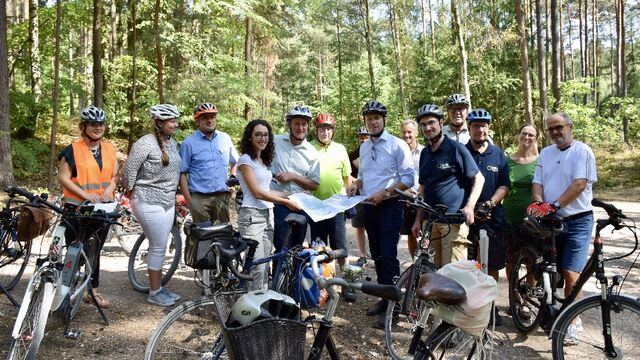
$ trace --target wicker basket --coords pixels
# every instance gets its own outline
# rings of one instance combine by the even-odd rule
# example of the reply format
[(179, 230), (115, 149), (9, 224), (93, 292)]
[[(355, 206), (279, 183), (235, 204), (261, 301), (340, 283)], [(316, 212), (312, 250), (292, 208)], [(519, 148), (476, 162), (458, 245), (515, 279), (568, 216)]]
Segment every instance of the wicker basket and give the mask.
[(306, 326), (303, 321), (276, 318), (260, 320), (241, 327), (229, 328), (226, 325), (233, 305), (244, 292), (233, 292), (229, 293), (220, 293), (214, 296), (214, 303), (223, 325), (223, 332), (226, 351), (230, 359), (241, 360), (269, 359), (274, 360), (291, 360), (304, 359)]

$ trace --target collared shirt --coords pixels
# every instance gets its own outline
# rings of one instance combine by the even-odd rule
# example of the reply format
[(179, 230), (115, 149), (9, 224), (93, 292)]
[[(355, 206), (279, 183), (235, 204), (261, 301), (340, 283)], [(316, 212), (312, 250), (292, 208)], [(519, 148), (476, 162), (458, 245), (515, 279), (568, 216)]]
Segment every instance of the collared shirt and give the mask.
[(302, 192), (308, 193), (310, 192), (293, 181), (283, 184), (278, 183), (275, 177), (278, 174), (284, 172), (290, 172), (295, 174), (304, 176), (317, 183), (320, 183), (320, 165), (318, 152), (313, 145), (305, 139), (301, 144), (297, 145), (292, 144), (290, 140), (290, 136), (288, 133), (274, 136), (275, 155), (271, 165), (271, 171), (274, 177), (271, 183), (271, 189), (284, 192), (289, 192), (293, 193)]
[(424, 186), (424, 199), (430, 205), (442, 204), (448, 207), (447, 212), (455, 212), (464, 206), (468, 197), (471, 185), (471, 180), (479, 171), (478, 167), (473, 158), (465, 146), (454, 140), (444, 137), (442, 142), (436, 151), (432, 151), (429, 145), (421, 152), (419, 175), (419, 183)]
[(210, 139), (198, 129), (188, 137), (184, 141), (180, 146), (179, 152), (182, 159), (182, 163), (179, 172), (188, 174), (188, 184), (190, 193), (202, 193), (206, 194), (223, 191), (228, 191), (227, 182), (229, 170), (229, 165), (234, 165), (237, 161), (239, 156), (235, 148), (229, 135), (219, 130), (215, 130), (213, 137)]
[(358, 179), (362, 181), (363, 186), (360, 192), (363, 195), (370, 196), (395, 184), (401, 182), (409, 188), (413, 187), (414, 183), (414, 168), (410, 149), (406, 142), (390, 134), (385, 129), (374, 145), (372, 139), (365, 141), (360, 148), (360, 166), (358, 174)]
[(558, 199), (568, 188), (574, 180), (581, 179), (587, 179), (587, 186), (572, 203), (566, 204), (558, 211), (558, 215), (564, 217), (578, 214), (592, 209), (591, 201), (593, 197), (592, 190), (592, 184), (597, 181), (596, 166), (594, 154), (589, 146), (579, 141), (574, 140), (570, 147), (563, 150), (559, 149), (555, 144), (545, 147), (540, 153), (538, 164), (534, 173), (533, 182), (543, 186), (544, 201), (548, 202), (552, 202)]
[(419, 188), (419, 168), (420, 156), (421, 152), (424, 148), (424, 146), (418, 143), (415, 150), (411, 153), (414, 166), (414, 185), (412, 189), (417, 192)]
[(336, 194), (346, 195), (346, 191), (344, 185), (344, 177), (349, 176), (351, 169), (349, 158), (345, 147), (341, 144), (331, 141), (327, 147), (315, 140), (310, 143), (318, 150), (320, 161), (320, 181), (318, 186), (313, 195), (322, 200), (327, 199)]
[[(478, 204), (490, 200), (498, 188), (503, 186), (510, 187), (509, 169), (505, 155), (503, 151), (495, 145), (489, 144), (485, 151), (481, 153), (474, 149), (470, 141), (466, 146), (477, 165), (485, 180), (481, 193), (478, 199)], [(496, 224), (502, 224), (504, 217), (504, 209), (502, 204), (498, 204), (492, 211), (492, 222)]]
[(462, 127), (458, 133), (450, 127), (450, 124), (444, 126), (442, 129), (443, 134), (447, 136), (448, 138), (459, 142), (463, 144), (467, 144), (470, 139), (470, 135), (466, 123)]

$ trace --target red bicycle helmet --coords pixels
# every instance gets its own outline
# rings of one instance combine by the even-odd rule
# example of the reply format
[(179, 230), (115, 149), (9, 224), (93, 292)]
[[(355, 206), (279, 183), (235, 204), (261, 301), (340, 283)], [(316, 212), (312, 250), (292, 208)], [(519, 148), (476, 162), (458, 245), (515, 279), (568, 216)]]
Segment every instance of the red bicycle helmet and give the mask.
[(320, 113), (322, 114), (318, 114), (314, 121), (314, 126), (317, 127), (323, 126), (327, 126), (327, 125), (333, 128), (335, 128), (336, 124), (336, 122), (333, 116), (329, 114)]

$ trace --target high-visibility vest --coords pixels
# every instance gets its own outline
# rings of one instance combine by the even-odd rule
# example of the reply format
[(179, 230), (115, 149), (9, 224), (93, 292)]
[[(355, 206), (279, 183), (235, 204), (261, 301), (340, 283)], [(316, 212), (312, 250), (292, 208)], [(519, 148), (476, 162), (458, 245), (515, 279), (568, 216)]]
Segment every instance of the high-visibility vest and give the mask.
[[(76, 168), (76, 176), (71, 178), (73, 182), (86, 192), (102, 195), (107, 187), (109, 186), (113, 176), (113, 170), (117, 163), (115, 147), (112, 144), (104, 142), (100, 144), (102, 163), (102, 170), (99, 166), (91, 151), (88, 147), (85, 141), (81, 139), (73, 143), (72, 146)], [(79, 206), (85, 200), (80, 198), (65, 187), (63, 190), (63, 201), (66, 203), (71, 203)]]

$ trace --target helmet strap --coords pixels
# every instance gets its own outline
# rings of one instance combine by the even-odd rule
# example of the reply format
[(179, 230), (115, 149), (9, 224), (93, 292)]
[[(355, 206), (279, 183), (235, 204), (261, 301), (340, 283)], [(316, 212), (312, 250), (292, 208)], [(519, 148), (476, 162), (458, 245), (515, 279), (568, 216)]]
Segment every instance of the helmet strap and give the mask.
[(433, 139), (429, 140), (429, 143), (432, 145), (439, 142), (443, 134), (442, 129)]

